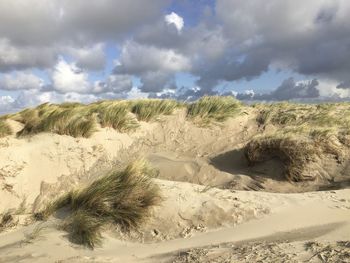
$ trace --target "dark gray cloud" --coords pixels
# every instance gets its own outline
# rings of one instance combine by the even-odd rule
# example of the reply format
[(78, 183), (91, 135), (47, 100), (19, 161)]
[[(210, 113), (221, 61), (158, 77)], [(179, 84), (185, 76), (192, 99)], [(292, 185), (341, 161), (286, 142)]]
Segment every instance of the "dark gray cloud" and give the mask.
[(12, 1), (0, 0), (0, 71), (20, 70), (30, 68), (48, 68), (53, 66), (59, 55), (73, 55), (78, 61), (78, 66), (91, 70), (101, 70), (105, 63), (102, 49), (88, 49), (89, 46), (94, 47), (99, 43), (109, 41), (119, 41), (128, 36), (136, 29), (145, 24), (152, 23), (158, 19), (169, 2), (168, 0), (156, 0), (148, 1), (146, 5), (143, 0), (132, 0), (128, 1), (120, 0), (88, 1), (80, 0), (71, 1), (63, 0), (42, 1), (38, 0), (16, 0)]
[(320, 93), (317, 87), (318, 87), (319, 83), (317, 79), (314, 79), (310, 81), (306, 81), (296, 82), (293, 78), (289, 78), (284, 80), (280, 86), (275, 90), (269, 93), (265, 94), (254, 94), (254, 92), (248, 91), (250, 92), (238, 93), (236, 96), (237, 99), (244, 100), (254, 100), (275, 101), (279, 101), (301, 99), (314, 99), (320, 97)]
[(11, 40), (14, 44), (23, 45), (51, 45), (58, 42), (64, 41), (68, 42), (73, 41), (80, 41), (85, 44), (89, 41), (105, 41), (108, 39), (117, 39), (146, 23), (150, 23), (159, 17), (162, 13), (169, 0), (156, 0), (148, 1), (146, 5), (143, 0), (113, 0), (93, 1), (77, 0), (73, 1), (67, 0), (53, 0), (49, 1), (35, 0), (14, 0), (10, 2), (3, 0), (0, 3), (0, 15), (1, 19), (0, 28), (0, 34), (2, 38)]
[(350, 89), (350, 81), (343, 81), (345, 82), (340, 82), (342, 83), (338, 84), (336, 88), (339, 89)]

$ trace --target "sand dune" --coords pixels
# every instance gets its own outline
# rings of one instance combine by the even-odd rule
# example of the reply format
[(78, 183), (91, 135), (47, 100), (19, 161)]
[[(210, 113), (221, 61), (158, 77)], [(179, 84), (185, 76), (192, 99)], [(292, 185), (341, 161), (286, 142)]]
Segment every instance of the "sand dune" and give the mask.
[[(324, 258), (332, 262), (349, 262), (350, 254), (349, 238), (350, 234), (350, 190), (346, 189), (348, 180), (344, 163), (340, 165), (331, 159), (322, 166), (340, 172), (330, 180), (319, 179), (312, 182), (291, 182), (285, 178), (286, 168), (280, 159), (274, 157), (250, 167), (243, 148), (253, 137), (263, 132), (257, 121), (258, 110), (247, 107), (242, 114), (219, 125), (201, 127), (186, 119), (186, 111), (179, 109), (169, 116), (162, 116), (155, 122), (140, 122), (140, 129), (131, 133), (121, 133), (109, 128), (101, 128), (89, 138), (75, 138), (70, 136), (45, 133), (18, 139), (14, 135), (0, 138), (0, 212), (12, 211), (15, 224), (3, 229), (0, 233), (0, 262), (304, 262), (321, 262)], [(103, 245), (92, 250), (71, 243), (64, 231), (57, 229), (57, 225), (62, 219), (54, 216), (45, 222), (33, 222), (31, 215), (45, 206), (47, 202), (75, 187), (86, 185), (112, 169), (123, 168), (130, 162), (143, 157), (159, 172), (154, 182), (160, 187), (162, 202), (152, 209), (150, 219), (137, 230), (127, 234), (112, 225), (103, 232)], [(18, 131), (23, 127), (20, 123), (9, 119), (12, 129)]]

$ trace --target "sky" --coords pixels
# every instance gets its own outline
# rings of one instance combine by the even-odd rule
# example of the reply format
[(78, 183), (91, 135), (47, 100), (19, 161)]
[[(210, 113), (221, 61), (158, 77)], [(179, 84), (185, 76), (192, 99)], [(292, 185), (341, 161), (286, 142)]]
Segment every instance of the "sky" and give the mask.
[(67, 101), (76, 101), (87, 103), (103, 99), (148, 98), (170, 98), (182, 100), (194, 100), (205, 95), (229, 95), (245, 101), (334, 101), (350, 99), (350, 11), (350, 1), (346, 0), (198, 0), (36, 0), (0, 0), (0, 113), (8, 113), (47, 102), (57, 103)]

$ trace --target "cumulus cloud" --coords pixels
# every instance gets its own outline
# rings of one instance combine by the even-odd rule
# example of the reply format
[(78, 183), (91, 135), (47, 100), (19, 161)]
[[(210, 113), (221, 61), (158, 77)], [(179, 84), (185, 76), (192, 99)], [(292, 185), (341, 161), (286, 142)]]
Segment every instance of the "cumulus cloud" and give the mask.
[(175, 73), (183, 71), (189, 70), (191, 66), (189, 59), (182, 55), (171, 49), (158, 48), (153, 46), (144, 45), (134, 42), (128, 42), (123, 46), (119, 61), (119, 62), (114, 71), (117, 74), (139, 75), (143, 85), (139, 88), (145, 92), (152, 92), (160, 91), (165, 88), (167, 84), (173, 80)]
[(348, 78), (347, 73), (350, 66), (350, 55), (347, 51), (350, 43), (350, 23), (347, 17), (350, 13), (350, 2), (341, 0), (311, 0), (306, 2), (299, 0), (288, 0), (284, 1), (272, 0), (267, 3), (257, 0), (243, 2), (236, 0), (218, 0), (216, 8), (217, 16), (222, 22), (226, 34), (230, 39), (232, 43), (239, 47), (241, 53), (252, 56), (254, 60), (258, 61), (260, 57), (256, 55), (256, 51), (261, 49), (260, 56), (268, 60), (270, 65), (276, 65), (287, 68), (304, 75), (316, 75), (322, 78), (329, 78), (341, 81)]
[(0, 96), (0, 114), (3, 114), (9, 112), (13, 110), (13, 105), (15, 101), (11, 96), (5, 95), (7, 96)]
[(107, 59), (104, 50), (104, 44), (102, 43), (98, 43), (90, 47), (86, 47), (78, 48), (71, 47), (67, 48), (67, 53), (71, 55), (74, 59), (76, 61), (76, 65), (80, 68), (87, 70), (98, 71), (98, 70), (102, 70), (105, 68), (106, 60)]
[[(80, 67), (91, 69), (101, 69), (103, 62), (103, 57), (100, 46), (94, 46), (101, 42), (120, 40), (125, 36), (140, 26), (154, 21), (161, 16), (163, 9), (170, 1), (158, 0), (151, 1), (145, 5), (143, 0), (132, 0), (128, 1), (118, 0), (91, 1), (88, 3), (83, 0), (70, 1), (62, 0), (43, 1), (39, 0), (13, 0), (10, 5), (8, 1), (0, 1), (0, 70), (17, 70), (35, 67), (46, 68), (53, 66), (58, 55), (63, 55), (61, 50), (73, 48)], [(92, 50), (86, 49), (88, 45), (93, 46)]]
[(53, 0), (49, 1), (35, 0), (13, 0), (10, 5), (7, 1), (0, 1), (0, 15), (1, 19), (0, 28), (0, 35), (11, 40), (17, 44), (26, 44), (49, 45), (53, 43), (64, 41), (80, 41), (84, 43), (91, 41), (111, 39), (116, 39), (145, 23), (150, 22), (160, 15), (169, 1), (165, 0), (157, 0), (149, 1), (146, 6), (143, 0), (128, 0), (130, 1), (118, 0), (90, 1), (80, 0), (71, 1), (67, 0)]
[[(38, 68), (46, 68), (51, 66), (56, 60), (56, 53), (53, 47), (22, 46), (18, 46), (14, 44), (9, 40), (5, 38), (0, 38), (0, 71), (5, 71), (26, 69), (35, 67)], [(1, 18), (0, 23), (1, 25)]]
[(350, 79), (349, 81), (345, 81), (338, 84), (337, 87), (339, 89), (350, 89)]
[(119, 61), (120, 65), (115, 68), (117, 72), (136, 74), (141, 74), (148, 71), (157, 71), (161, 70), (173, 72), (189, 70), (190, 66), (190, 61), (183, 55), (171, 49), (167, 49), (159, 48), (153, 46), (143, 45), (132, 41), (128, 42), (123, 46)]
[(168, 25), (174, 25), (176, 28), (178, 32), (182, 32), (181, 31), (184, 26), (184, 19), (180, 16), (174, 12), (171, 13), (165, 16), (165, 20)]
[(17, 90), (36, 89), (40, 90), (44, 85), (44, 80), (35, 75), (29, 72), (16, 72), (11, 74), (10, 73), (0, 76), (0, 90), (7, 90), (12, 91)]
[(133, 87), (132, 78), (128, 75), (117, 74), (113, 74), (108, 77), (106, 81), (99, 81), (95, 82), (93, 90), (94, 93), (110, 93), (119, 94), (124, 94), (130, 91)]
[(84, 70), (80, 68), (74, 63), (67, 63), (64, 59), (60, 58), (53, 71), (51, 75), (52, 83), (45, 88), (52, 89), (62, 94), (71, 92), (81, 94), (91, 94), (112, 93), (116, 94), (125, 93), (132, 89), (132, 83), (131, 76), (124, 74), (114, 74), (110, 75), (103, 81), (96, 81), (92, 82), (89, 78), (89, 74)]
[(243, 100), (255, 100), (278, 101), (288, 100), (303, 99), (316, 99), (320, 97), (319, 82), (317, 79), (301, 81), (295, 81), (294, 78), (289, 78), (284, 80), (280, 86), (272, 92), (265, 94), (257, 94), (252, 90), (247, 90), (242, 93), (238, 93), (234, 96), (238, 99)]
[(56, 65), (52, 74), (52, 85), (55, 90), (62, 93), (70, 92), (85, 93), (89, 92), (91, 89), (90, 83), (88, 80), (88, 74), (80, 69), (73, 63), (69, 63), (61, 58)]

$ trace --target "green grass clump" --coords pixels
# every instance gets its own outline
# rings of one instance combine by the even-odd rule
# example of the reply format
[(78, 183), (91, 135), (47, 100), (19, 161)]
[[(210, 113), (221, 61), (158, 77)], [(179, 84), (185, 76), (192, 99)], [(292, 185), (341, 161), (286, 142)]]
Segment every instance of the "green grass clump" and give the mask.
[(12, 134), (12, 130), (10, 126), (6, 123), (6, 120), (4, 120), (0, 119), (0, 138), (3, 137), (7, 136)]
[(241, 103), (232, 97), (223, 97), (215, 96), (213, 97), (204, 97), (196, 102), (189, 104), (179, 102), (175, 100), (165, 99), (145, 99), (132, 101), (122, 100), (101, 101), (86, 105), (79, 103), (68, 103), (56, 104), (44, 103), (33, 109), (26, 109), (15, 114), (8, 115), (9, 118), (24, 124), (24, 128), (16, 134), (20, 137), (23, 136), (31, 135), (43, 132), (48, 132), (76, 137), (90, 137), (95, 130), (95, 125), (100, 124), (102, 128), (106, 127), (110, 127), (121, 132), (127, 132), (135, 130), (139, 125), (138, 121), (152, 121), (161, 115), (169, 115), (173, 113), (176, 108), (187, 107), (187, 117), (203, 124), (208, 124), (212, 122), (220, 122), (224, 121), (228, 118), (236, 115), (240, 111)]
[(103, 221), (98, 218), (92, 216), (85, 211), (77, 211), (67, 218), (63, 224), (62, 229), (68, 232), (70, 241), (77, 244), (82, 244), (91, 249), (95, 248), (94, 247), (102, 244), (102, 240), (101, 229), (103, 225)]
[(334, 127), (341, 128), (350, 128), (350, 103), (337, 103), (329, 104), (331, 103), (319, 104), (307, 104), (287, 103), (277, 103), (264, 105), (260, 103), (257, 107), (260, 111), (257, 119), (258, 123), (266, 124), (269, 123), (285, 127), (292, 126), (297, 126), (301, 125), (308, 126), (311, 128), (330, 128)]
[(76, 107), (57, 107), (54, 105), (48, 107), (42, 108), (37, 107), (37, 116), (27, 120), (24, 127), (18, 134), (18, 136), (23, 136), (43, 132), (47, 132), (56, 133), (60, 135), (67, 135), (75, 137), (90, 137), (95, 130), (95, 126), (96, 122), (93, 115), (89, 114), (84, 108)]
[(175, 109), (181, 106), (182, 105), (178, 102), (174, 100), (149, 99), (145, 99), (143, 100), (139, 100), (132, 102), (131, 103), (131, 112), (134, 113), (139, 121), (150, 121), (161, 115), (169, 115), (173, 113), (174, 109)]
[(102, 127), (110, 127), (121, 132), (126, 132), (131, 131), (136, 129), (139, 125), (136, 119), (130, 113), (128, 104), (124, 102), (119, 102), (115, 103), (111, 103), (106, 105), (101, 104), (95, 109), (98, 114), (99, 120)]
[(279, 158), (285, 166), (286, 178), (291, 181), (297, 182), (314, 180), (316, 177), (309, 173), (306, 168), (315, 158), (318, 154), (319, 150), (315, 143), (307, 138), (298, 136), (282, 136), (284, 135), (277, 136), (273, 136), (268, 136), (256, 137), (247, 144), (244, 150), (247, 159), (250, 165), (266, 161), (272, 158)]
[(144, 161), (137, 161), (121, 171), (111, 173), (95, 181), (88, 186), (82, 189), (72, 191), (50, 204), (42, 211), (34, 215), (38, 219), (45, 219), (59, 209), (66, 208), (71, 215), (66, 220), (63, 227), (69, 234), (72, 241), (79, 243), (92, 248), (101, 241), (101, 226), (108, 224), (113, 224), (117, 225), (124, 231), (129, 231), (138, 227), (148, 218), (151, 206), (157, 205), (160, 199), (159, 188), (151, 181), (156, 172), (148, 166)]
[(241, 104), (238, 100), (230, 96), (225, 97), (215, 96), (210, 97), (206, 96), (199, 99), (199, 100), (188, 105), (187, 110), (187, 117), (196, 120), (200, 123), (204, 124), (208, 124), (212, 122), (222, 122), (238, 114), (240, 110)]

